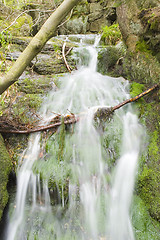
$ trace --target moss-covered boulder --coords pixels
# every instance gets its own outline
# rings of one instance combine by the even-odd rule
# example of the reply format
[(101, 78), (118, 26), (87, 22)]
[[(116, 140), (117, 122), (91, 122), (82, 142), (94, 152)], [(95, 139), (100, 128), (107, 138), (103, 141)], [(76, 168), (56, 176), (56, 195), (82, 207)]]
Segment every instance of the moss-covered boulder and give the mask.
[(113, 76), (118, 76), (122, 75), (121, 72), (121, 70), (122, 60), (125, 55), (126, 51), (124, 44), (122, 42), (115, 46), (104, 46), (104, 47), (99, 49), (98, 54), (98, 60), (97, 71), (101, 73), (101, 74), (105, 74)]
[(148, 140), (148, 145), (145, 157), (143, 156), (141, 160), (141, 167), (139, 171), (136, 188), (137, 192), (141, 198), (145, 203), (146, 206), (149, 210), (151, 216), (160, 222), (160, 137), (159, 139), (160, 133), (160, 109), (159, 104), (160, 104), (158, 92), (147, 98), (141, 103), (139, 104), (141, 117), (141, 120), (144, 121), (147, 128)]
[(8, 200), (8, 196), (7, 187), (8, 178), (11, 168), (11, 159), (9, 155), (5, 146), (3, 138), (1, 134), (0, 135), (0, 220), (4, 209), (6, 205)]

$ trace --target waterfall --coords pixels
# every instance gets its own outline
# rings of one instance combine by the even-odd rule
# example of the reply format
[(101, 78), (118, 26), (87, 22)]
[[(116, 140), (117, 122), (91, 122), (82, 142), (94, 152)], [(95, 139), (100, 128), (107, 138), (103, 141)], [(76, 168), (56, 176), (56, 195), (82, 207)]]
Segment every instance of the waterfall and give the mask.
[[(128, 91), (129, 87), (128, 81), (120, 77), (116, 78), (102, 75), (96, 71), (97, 61), (97, 47), (100, 37), (96, 37), (94, 45), (84, 44), (84, 40), (80, 41), (79, 47), (74, 50), (77, 61), (78, 70), (70, 74), (65, 75), (59, 79), (60, 83), (59, 89), (50, 92), (40, 111), (45, 123), (49, 122), (57, 113), (63, 116), (69, 113), (80, 114), (80, 120), (75, 125), (70, 127), (67, 132), (61, 127), (57, 133), (52, 135), (48, 141), (46, 149), (41, 146), (41, 134), (32, 134), (29, 139), (28, 148), (25, 152), (18, 170), (17, 185), (17, 193), (15, 203), (15, 208), (12, 213), (8, 227), (6, 238), (7, 240), (40, 239), (92, 239), (96, 240), (101, 239), (110, 240), (134, 240), (134, 234), (130, 217), (130, 206), (132, 198), (136, 171), (141, 142), (142, 128), (138, 122), (138, 119), (131, 105), (122, 108), (116, 111), (114, 115), (104, 123), (102, 128), (94, 122), (94, 114), (97, 108), (114, 106), (125, 99), (129, 97)], [(52, 203), (54, 192), (56, 192), (56, 203)], [(55, 189), (51, 189), (50, 185), (55, 185)], [(67, 198), (65, 193), (67, 190)]]

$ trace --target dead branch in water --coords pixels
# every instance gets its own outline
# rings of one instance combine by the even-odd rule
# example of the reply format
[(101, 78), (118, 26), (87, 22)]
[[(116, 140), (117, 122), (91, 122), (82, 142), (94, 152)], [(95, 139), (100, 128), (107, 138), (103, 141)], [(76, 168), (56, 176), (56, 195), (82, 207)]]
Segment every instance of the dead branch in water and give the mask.
[[(43, 131), (50, 129), (53, 129), (54, 131), (62, 124), (62, 117), (59, 115), (58, 115), (54, 117), (49, 125), (43, 126), (34, 127), (30, 127), (26, 129), (19, 129), (10, 123), (10, 125), (5, 124), (5, 122), (0, 120), (0, 133), (8, 133), (23, 134), (27, 134), (36, 132)], [(130, 103), (134, 102), (143, 97), (151, 92), (160, 88), (160, 83), (158, 84), (156, 84), (152, 87), (138, 95), (132, 98), (128, 99), (117, 105), (113, 107), (107, 108), (100, 108), (95, 112), (94, 119), (98, 118), (101, 119), (107, 120), (114, 112), (116, 110), (129, 103)], [(78, 122), (80, 117), (81, 116), (77, 117), (73, 114), (72, 114), (65, 116), (63, 119), (64, 119), (63, 123), (66, 125), (69, 125)]]
[[(43, 131), (47, 130), (52, 129), (56, 131), (56, 129), (62, 124), (62, 118), (59, 114), (52, 119), (52, 123), (48, 125), (44, 126), (33, 127), (33, 129), (31, 126), (26, 129), (20, 129), (14, 128), (14, 127), (11, 123), (6, 125), (0, 121), (0, 133), (8, 133), (23, 134), (27, 134), (36, 132)], [(63, 118), (64, 119), (63, 123), (66, 125), (69, 125), (77, 122), (79, 119), (74, 116), (76, 115), (70, 114), (72, 115), (67, 115), (67, 116)], [(8, 128), (12, 128), (13, 129), (8, 129)]]
[(113, 112), (114, 111), (125, 105), (129, 103), (134, 102), (148, 94), (154, 90), (158, 90), (160, 86), (160, 82), (159, 84), (155, 84), (154, 86), (150, 88), (138, 95), (132, 98), (128, 99), (117, 105), (113, 107), (112, 108)]

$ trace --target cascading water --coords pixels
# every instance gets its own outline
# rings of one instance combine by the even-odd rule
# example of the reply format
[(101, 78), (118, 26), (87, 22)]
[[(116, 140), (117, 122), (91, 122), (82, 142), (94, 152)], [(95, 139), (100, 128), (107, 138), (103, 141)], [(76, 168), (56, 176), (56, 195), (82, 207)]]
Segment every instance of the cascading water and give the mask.
[[(114, 78), (102, 75), (96, 71), (97, 61), (97, 52), (96, 47), (98, 43), (97, 37), (94, 46), (88, 45), (84, 47), (82, 42), (79, 48), (75, 50), (75, 54), (79, 56), (85, 53), (90, 62), (83, 61), (84, 57), (78, 60), (79, 69), (71, 74), (60, 78), (60, 88), (56, 91), (52, 91), (49, 96), (46, 103), (42, 106), (41, 112), (45, 122), (49, 122), (55, 113), (63, 114), (72, 113), (81, 115), (79, 122), (64, 135), (62, 129), (56, 134), (52, 135), (48, 141), (47, 152), (41, 154), (40, 133), (31, 135), (28, 148), (26, 151), (22, 165), (18, 171), (18, 181), (16, 201), (16, 206), (9, 223), (6, 240), (41, 239), (89, 239), (134, 240), (134, 235), (130, 218), (130, 207), (133, 191), (136, 168), (140, 146), (141, 132), (141, 128), (131, 106), (120, 109), (103, 125), (103, 129), (98, 128), (94, 120), (94, 114), (97, 108), (101, 107), (114, 106), (128, 97), (128, 82), (122, 78)], [(56, 204), (51, 204), (50, 196), (52, 192), (48, 190), (48, 185), (50, 181), (54, 182), (57, 192), (60, 192)], [(65, 196), (66, 188), (68, 193), (68, 198)]]

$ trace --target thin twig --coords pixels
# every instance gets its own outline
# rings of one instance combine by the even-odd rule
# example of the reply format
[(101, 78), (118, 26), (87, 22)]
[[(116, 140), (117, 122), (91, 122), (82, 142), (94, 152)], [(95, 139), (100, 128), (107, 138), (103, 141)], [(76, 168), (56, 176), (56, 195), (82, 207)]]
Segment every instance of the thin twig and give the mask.
[(59, 25), (56, 27), (59, 28), (60, 27), (70, 20), (71, 17), (73, 12), (73, 10), (72, 8), (70, 16), (63, 22)]
[(65, 50), (66, 42), (64, 42), (62, 49), (62, 55), (66, 66), (69, 72), (71, 73), (71, 69), (68, 64), (65, 56)]
[[(39, 9), (28, 9), (24, 11), (19, 14), (10, 25), (3, 30), (2, 29), (1, 34), (7, 30), (16, 23), (17, 19), (24, 14), (27, 14), (25, 13), (33, 11), (44, 12), (52, 12), (55, 10), (48, 10), (42, 11)], [(36, 22), (37, 24), (37, 21)]]

